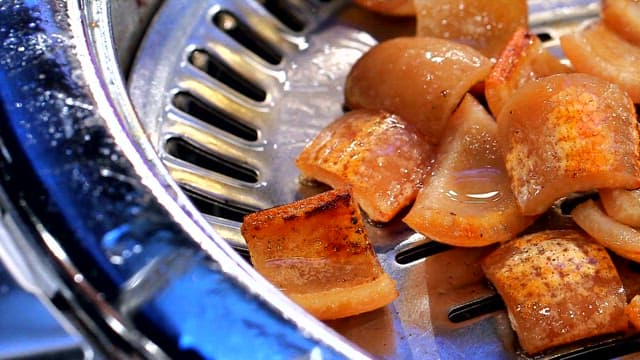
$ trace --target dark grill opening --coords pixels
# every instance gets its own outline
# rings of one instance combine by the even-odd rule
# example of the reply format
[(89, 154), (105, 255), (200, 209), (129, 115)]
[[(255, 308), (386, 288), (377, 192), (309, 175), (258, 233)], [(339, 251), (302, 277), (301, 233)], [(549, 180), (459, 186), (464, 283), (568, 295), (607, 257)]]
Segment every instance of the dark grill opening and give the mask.
[(178, 109), (206, 123), (240, 138), (249, 141), (255, 141), (259, 138), (257, 130), (245, 125), (224, 111), (209, 105), (189, 93), (181, 92), (173, 96), (173, 105)]
[(302, 31), (306, 26), (306, 24), (302, 17), (292, 8), (290, 1), (284, 0), (260, 0), (260, 2), (265, 8), (268, 11), (281, 22), (286, 26), (293, 31), (298, 32)]
[(539, 40), (542, 42), (546, 42), (552, 40), (552, 36), (548, 33), (544, 32), (545, 33), (539, 33), (535, 35), (539, 38)]
[(400, 252), (397, 254), (395, 259), (397, 263), (404, 265), (414, 262), (439, 253), (443, 252), (452, 248), (452, 246), (434, 241), (428, 242)]
[(181, 138), (170, 138), (165, 145), (165, 150), (171, 155), (177, 158), (203, 168), (232, 178), (250, 183), (256, 183), (258, 180), (258, 175), (256, 171), (241, 165), (232, 162), (210, 153), (206, 152)]
[(213, 18), (214, 25), (226, 33), (245, 47), (269, 63), (276, 65), (282, 61), (282, 55), (260, 36), (247, 25), (240, 21), (235, 15), (228, 11), (223, 10), (216, 13)]
[(452, 307), (448, 313), (448, 319), (454, 323), (459, 323), (484, 315), (505, 309), (505, 305), (502, 298), (497, 294), (492, 295), (476, 299), (472, 301)]
[(219, 58), (203, 50), (199, 49), (192, 52), (189, 58), (189, 62), (197, 68), (223, 83), (239, 93), (253, 100), (260, 102), (266, 100), (266, 92), (262, 88), (245, 78), (235, 71)]
[[(228, 203), (198, 194), (186, 188), (183, 188), (184, 192), (198, 210), (205, 214), (230, 220), (240, 222), (242, 222), (244, 216), (252, 212), (256, 211), (256, 209), (250, 209), (242, 207), (238, 205)], [(248, 252), (244, 255), (248, 256)]]

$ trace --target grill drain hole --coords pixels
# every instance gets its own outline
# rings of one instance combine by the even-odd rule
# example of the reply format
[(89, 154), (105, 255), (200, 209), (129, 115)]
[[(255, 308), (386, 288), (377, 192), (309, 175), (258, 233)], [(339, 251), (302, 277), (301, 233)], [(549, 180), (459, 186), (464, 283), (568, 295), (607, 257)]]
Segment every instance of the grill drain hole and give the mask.
[(434, 241), (428, 242), (400, 252), (396, 255), (395, 259), (398, 264), (406, 265), (439, 253), (443, 252), (452, 248), (450, 245), (448, 245)]
[(222, 218), (238, 222), (242, 222), (245, 215), (256, 211), (256, 209), (250, 209), (211, 198), (198, 194), (184, 187), (181, 187), (193, 204), (201, 213), (216, 217)]
[(238, 19), (235, 15), (228, 11), (223, 10), (216, 13), (213, 18), (214, 25), (227, 34), (239, 43), (266, 61), (274, 65), (279, 64), (282, 60), (282, 55), (260, 36), (247, 25)]
[(281, 22), (286, 26), (293, 31), (298, 32), (302, 31), (306, 26), (306, 24), (302, 17), (295, 13), (291, 7), (290, 1), (284, 0), (261, 0), (260, 2), (265, 8), (268, 11), (273, 15)]
[(548, 33), (544, 32), (542, 33), (537, 33), (536, 35), (539, 39), (542, 42), (546, 42), (551, 40), (554, 38)]
[(173, 96), (173, 105), (178, 109), (206, 123), (240, 138), (249, 141), (255, 141), (259, 138), (256, 130), (243, 124), (231, 116), (227, 113), (207, 104), (188, 93), (180, 92)]
[(256, 101), (261, 102), (265, 100), (267, 96), (264, 90), (235, 71), (220, 59), (203, 50), (198, 49), (192, 52), (189, 58), (189, 62), (197, 68), (223, 83), (238, 92)]
[(172, 156), (200, 167), (242, 181), (250, 183), (257, 183), (258, 179), (258, 175), (256, 171), (204, 151), (184, 140), (180, 138), (170, 138), (165, 145), (165, 150)]
[(484, 315), (497, 311), (506, 309), (502, 298), (498, 294), (492, 295), (476, 299), (467, 303), (457, 305), (451, 308), (448, 313), (448, 319), (454, 323), (459, 323)]

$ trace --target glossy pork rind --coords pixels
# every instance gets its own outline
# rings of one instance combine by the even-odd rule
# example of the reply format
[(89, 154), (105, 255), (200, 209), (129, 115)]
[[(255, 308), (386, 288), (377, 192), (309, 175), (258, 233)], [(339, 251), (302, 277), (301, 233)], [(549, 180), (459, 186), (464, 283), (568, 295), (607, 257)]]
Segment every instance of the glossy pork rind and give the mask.
[(582, 229), (588, 233), (601, 244), (610, 250), (623, 257), (640, 263), (640, 231), (634, 228), (617, 221), (606, 214), (597, 202), (590, 200), (580, 204), (573, 209), (571, 213), (572, 218)]
[(293, 300), (313, 315), (322, 320), (342, 318), (373, 310), (391, 303), (398, 295), (394, 281), (384, 272), (368, 239), (360, 213), (349, 189), (337, 189), (285, 205), (250, 214), (245, 217), (241, 229), (249, 250), (252, 262), (256, 270)]
[(633, 190), (615, 189), (601, 189), (599, 192), (601, 202), (607, 214), (608, 215), (617, 221), (629, 226), (636, 228), (640, 228), (640, 189)]
[(336, 188), (350, 186), (357, 202), (371, 219), (378, 222), (386, 222), (392, 219), (396, 214), (415, 200), (425, 175), (430, 173), (431, 163), (436, 151), (416, 128), (399, 117), (381, 110), (370, 110), (362, 109), (349, 112), (328, 125), (306, 146), (296, 159), (296, 163), (303, 177), (317, 180)]
[(517, 28), (528, 26), (528, 9), (526, 0), (415, 0), (415, 4), (417, 16), (417, 36), (427, 36), (448, 39), (468, 45), (476, 49), (489, 58), (497, 58)]
[(447, 121), (465, 94), (471, 87), (485, 78), (491, 67), (489, 59), (470, 47), (447, 40), (427, 37), (400, 37), (385, 41), (373, 47), (359, 59), (348, 74), (345, 87), (345, 102), (349, 109), (382, 109), (398, 115), (405, 121), (413, 124), (434, 144), (439, 142)]
[(503, 50), (485, 81), (485, 95), (488, 106), (494, 116), (498, 115), (504, 104), (518, 88), (531, 81), (555, 74), (572, 72), (571, 68), (563, 64), (543, 47), (542, 43), (535, 34), (528, 32), (526, 28), (518, 28)]
[(602, 17), (604, 22), (607, 27), (613, 30), (628, 41), (640, 47), (640, 1), (636, 0), (602, 0)]
[(504, 244), (482, 261), (482, 267), (487, 277), (505, 301), (512, 326), (518, 336), (519, 342), (525, 353), (534, 354), (553, 347), (600, 335), (624, 331), (627, 329), (627, 319), (624, 313), (626, 298), (621, 280), (606, 250), (583, 233), (572, 230), (549, 230), (521, 237)]
[(628, 42), (601, 23), (594, 23), (581, 31), (564, 35), (560, 38), (562, 48), (567, 57), (571, 62), (576, 71), (591, 74), (617, 84), (628, 93), (634, 103), (640, 103), (640, 47)]
[(557, 74), (528, 83), (518, 90), (505, 105), (497, 119), (498, 127), (498, 140), (511, 181), (511, 186), (522, 212), (526, 215), (542, 214), (557, 200), (572, 193), (605, 188), (634, 189), (640, 187), (640, 167), (638, 161), (638, 127), (634, 106), (627, 94), (616, 85), (586, 74)]
[(640, 295), (635, 295), (627, 305), (625, 308), (625, 313), (633, 327), (640, 330)]
[(403, 221), (415, 230), (434, 240), (457, 246), (482, 246), (511, 239), (533, 222), (534, 217), (527, 217), (522, 215), (509, 185), (509, 179), (502, 159), (497, 148), (496, 137), (497, 128), (495, 122), (478, 101), (472, 95), (467, 95), (452, 116), (439, 148), (433, 174), (419, 193), (416, 201)]
[(415, 16), (414, 0), (353, 0), (354, 3), (362, 7), (371, 11), (385, 15), (398, 16)]

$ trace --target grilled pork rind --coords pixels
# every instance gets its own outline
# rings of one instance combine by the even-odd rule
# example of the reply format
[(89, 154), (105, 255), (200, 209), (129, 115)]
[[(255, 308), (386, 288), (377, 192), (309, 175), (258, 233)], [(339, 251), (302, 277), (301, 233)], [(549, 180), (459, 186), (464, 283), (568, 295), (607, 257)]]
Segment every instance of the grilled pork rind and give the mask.
[(353, 0), (354, 3), (362, 7), (374, 12), (386, 15), (397, 16), (415, 16), (415, 9), (413, 0)]
[(640, 330), (640, 295), (635, 295), (627, 305), (625, 308), (625, 313), (633, 327)]
[(400, 37), (385, 41), (373, 47), (358, 60), (351, 70), (347, 78), (345, 88), (345, 99), (347, 107), (354, 109), (364, 108), (373, 109), (382, 109), (398, 115), (405, 121), (414, 124), (434, 144), (439, 142), (447, 121), (465, 94), (472, 86), (485, 78), (491, 67), (489, 59), (470, 47), (447, 40), (427, 37)]
[(470, 46), (478, 50), (486, 56), (492, 58), (497, 58), (515, 30), (520, 27), (526, 28), (528, 24), (528, 9), (526, 0), (415, 0), (415, 4), (417, 16), (417, 36), (426, 36), (442, 38), (459, 42)]
[(601, 189), (599, 192), (601, 202), (608, 216), (611, 217), (617, 221), (635, 228), (640, 228), (640, 189), (633, 190), (615, 189)]
[(433, 174), (419, 193), (416, 201), (404, 220), (410, 227), (431, 239), (457, 246), (482, 246), (511, 239), (533, 222), (534, 217), (526, 217), (521, 214), (509, 185), (509, 179), (496, 143), (496, 123), (477, 100), (472, 95), (467, 95), (452, 116), (439, 149)]
[(421, 186), (424, 175), (430, 172), (431, 161), (435, 153), (434, 149), (416, 129), (399, 117), (380, 110), (367, 110), (363, 109), (349, 112), (324, 128), (303, 150), (296, 159), (296, 164), (304, 177), (315, 179), (336, 188), (350, 186), (353, 190), (354, 198), (371, 219), (378, 222), (388, 222), (401, 210), (413, 202)]
[(602, 0), (602, 17), (604, 22), (607, 27), (613, 30), (628, 41), (640, 47), (640, 1), (636, 0)]
[(600, 335), (624, 331), (627, 327), (627, 320), (624, 313), (626, 299), (621, 280), (606, 250), (583, 233), (572, 230), (549, 230), (521, 237), (504, 244), (482, 261), (482, 266), (486, 275), (502, 297), (507, 307), (512, 326), (517, 334), (521, 346), (528, 354), (534, 354), (553, 347)]
[(506, 167), (511, 179), (511, 188), (524, 215), (542, 214), (558, 199), (575, 192), (607, 188), (617, 188), (634, 189), (640, 187), (640, 169), (638, 161), (638, 144), (639, 140), (635, 108), (628, 96), (616, 85), (595, 77), (584, 74), (557, 74), (528, 83), (518, 90), (505, 105), (497, 119), (498, 127), (498, 141), (505, 159)]
[(560, 40), (563, 51), (571, 62), (576, 71), (591, 74), (617, 84), (628, 93), (634, 103), (640, 103), (640, 54), (640, 46), (636, 46), (626, 41), (601, 23), (595, 23), (579, 32), (563, 35)]
[(280, 289), (295, 302), (319, 319), (324, 320), (346, 317), (380, 308), (392, 302), (398, 295), (394, 281), (384, 272), (368, 239), (360, 213), (349, 189), (339, 189), (330, 191), (292, 203), (250, 214), (245, 217), (241, 229), (248, 246), (252, 262), (258, 272)]
[(563, 64), (543, 47), (541, 42), (535, 34), (528, 32), (526, 28), (518, 28), (502, 52), (485, 81), (485, 96), (489, 107), (494, 116), (498, 115), (504, 104), (518, 88), (531, 81), (554, 74), (571, 72), (570, 68)]
[(572, 218), (582, 229), (588, 233), (601, 244), (622, 257), (638, 262), (640, 262), (640, 231), (617, 221), (607, 215), (595, 201), (589, 200), (580, 204), (573, 209), (571, 213)]

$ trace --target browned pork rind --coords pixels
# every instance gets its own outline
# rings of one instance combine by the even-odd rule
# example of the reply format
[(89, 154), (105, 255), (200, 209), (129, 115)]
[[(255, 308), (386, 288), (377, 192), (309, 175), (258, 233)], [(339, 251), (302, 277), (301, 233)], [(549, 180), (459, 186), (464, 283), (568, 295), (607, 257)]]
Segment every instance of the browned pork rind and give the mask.
[(485, 81), (485, 96), (489, 107), (493, 115), (497, 116), (505, 103), (517, 89), (526, 83), (547, 76), (559, 73), (566, 73), (572, 71), (569, 67), (563, 64), (543, 47), (542, 43), (535, 34), (528, 32), (526, 28), (519, 28), (513, 35), (499, 57)]
[(496, 143), (496, 123), (477, 100), (468, 94), (452, 117), (439, 148), (433, 175), (427, 180), (427, 184), (420, 192), (415, 203), (403, 221), (415, 230), (432, 239), (457, 246), (482, 246), (511, 239), (533, 222), (534, 218), (522, 216), (509, 185), (509, 179)]
[(629, 303), (625, 308), (625, 313), (628, 317), (629, 321), (636, 329), (640, 329), (640, 295), (635, 295)]
[(400, 37), (380, 43), (372, 48), (358, 60), (347, 77), (345, 89), (345, 99), (347, 107), (354, 109), (364, 108), (373, 109), (382, 109), (398, 115), (405, 121), (413, 124), (434, 144), (439, 141), (447, 121), (462, 98), (471, 87), (485, 78), (491, 67), (489, 59), (470, 47), (447, 40), (425, 37)]
[(417, 19), (417, 36), (426, 36), (443, 38), (459, 42), (470, 46), (478, 50), (486, 56), (496, 59), (515, 31), (519, 27), (528, 27), (528, 9), (526, 0), (415, 0)]
[(578, 205), (571, 213), (573, 220), (584, 230), (588, 233), (602, 245), (621, 256), (640, 263), (640, 231), (617, 221), (607, 215), (597, 203), (592, 200), (587, 201)]
[(640, 47), (640, 1), (636, 0), (602, 0), (602, 18), (607, 27), (613, 30), (628, 41), (629, 41)]
[(413, 0), (353, 0), (354, 3), (358, 5), (371, 11), (386, 15), (397, 16), (415, 16), (415, 9)]
[(296, 164), (304, 177), (314, 179), (336, 188), (350, 186), (357, 202), (372, 220), (385, 223), (390, 220), (401, 210), (413, 202), (421, 186), (424, 175), (430, 172), (431, 161), (435, 152), (433, 148), (416, 128), (399, 117), (380, 110), (370, 110), (362, 109), (349, 112), (326, 127), (306, 146), (296, 159)]
[(625, 40), (601, 23), (595, 23), (579, 32), (563, 35), (560, 40), (563, 51), (571, 62), (576, 71), (594, 75), (615, 83), (625, 90), (629, 95), (634, 103), (640, 103), (640, 48)]
[(511, 187), (524, 214), (531, 215), (543, 213), (558, 199), (575, 192), (607, 188), (634, 189), (640, 187), (640, 167), (638, 161), (638, 128), (634, 105), (625, 92), (616, 85), (586, 74), (557, 74), (528, 83), (519, 89), (505, 105), (498, 118), (498, 139), (511, 180)]
[(627, 330), (627, 320), (624, 312), (626, 297), (621, 280), (606, 250), (583, 233), (572, 230), (549, 230), (521, 237), (506, 243), (483, 260), (482, 267), (487, 277), (505, 301), (512, 326), (517, 334), (521, 346), (528, 354), (535, 354), (549, 348), (600, 335)]
[(319, 319), (325, 320), (346, 317), (373, 310), (391, 303), (398, 295), (394, 281), (384, 272), (368, 239), (359, 210), (348, 189), (338, 189), (285, 205), (250, 214), (245, 217), (241, 229), (249, 250), (252, 262), (258, 272), (280, 289), (294, 301)]

